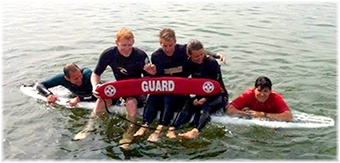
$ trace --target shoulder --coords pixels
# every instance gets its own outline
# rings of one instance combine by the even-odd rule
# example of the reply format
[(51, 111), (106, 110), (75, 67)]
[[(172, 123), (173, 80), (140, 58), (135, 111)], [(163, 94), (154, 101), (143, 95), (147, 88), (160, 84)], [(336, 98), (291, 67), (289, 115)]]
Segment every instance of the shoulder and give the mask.
[(92, 72), (92, 70), (88, 68), (84, 68), (81, 70), (83, 74), (91, 74)]
[(176, 44), (175, 47), (176, 50), (181, 52), (185, 52), (186, 55), (186, 50), (187, 44)]
[(146, 54), (146, 52), (136, 47), (133, 47), (133, 51), (135, 54), (145, 56)]
[(106, 49), (102, 52), (101, 56), (105, 56), (110, 55), (113, 53), (113, 54), (117, 53), (117, 47), (115, 46), (111, 47), (110, 47)]
[(182, 48), (182, 49), (187, 47), (187, 44), (176, 44), (177, 49), (178, 48)]
[(152, 53), (152, 56), (158, 56), (156, 55), (164, 54), (163, 49), (162, 48), (158, 48), (157, 50)]
[(284, 98), (278, 93), (274, 91), (272, 91), (270, 96), (274, 99), (276, 100), (280, 100)]
[(212, 56), (207, 55), (205, 59), (206, 61), (207, 62), (212, 65), (219, 65), (217, 61), (216, 62), (216, 58), (215, 60)]
[(255, 88), (250, 88), (246, 90), (240, 95), (243, 96), (255, 96), (254, 89)]

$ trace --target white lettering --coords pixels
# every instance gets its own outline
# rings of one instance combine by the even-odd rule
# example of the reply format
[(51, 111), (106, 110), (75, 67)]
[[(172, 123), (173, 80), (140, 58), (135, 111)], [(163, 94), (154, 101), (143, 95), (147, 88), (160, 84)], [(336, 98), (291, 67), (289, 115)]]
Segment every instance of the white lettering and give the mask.
[(159, 80), (157, 80), (156, 83), (156, 91), (162, 91), (161, 85)]
[(169, 92), (174, 91), (175, 87), (175, 85), (174, 81), (170, 80), (151, 80), (147, 81), (142, 81), (141, 86), (143, 92), (154, 92), (159, 91), (163, 92), (167, 91)]
[(143, 92), (147, 92), (148, 90), (148, 86), (146, 81), (143, 81), (141, 84), (141, 85)]
[(174, 81), (170, 80), (167, 82), (169, 82), (168, 85), (168, 91), (174, 91), (175, 87), (175, 85)]
[(155, 85), (155, 81), (150, 81), (148, 82), (149, 84), (149, 91), (155, 91), (156, 86)]

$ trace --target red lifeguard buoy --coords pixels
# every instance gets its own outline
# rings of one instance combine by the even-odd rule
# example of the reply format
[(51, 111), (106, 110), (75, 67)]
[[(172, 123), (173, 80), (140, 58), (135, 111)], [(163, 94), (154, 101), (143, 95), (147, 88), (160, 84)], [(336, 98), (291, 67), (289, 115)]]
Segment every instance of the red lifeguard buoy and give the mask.
[(211, 79), (195, 78), (168, 77), (143, 77), (145, 78), (131, 79), (117, 81), (113, 81), (107, 82), (99, 86), (96, 90), (101, 98), (106, 99), (113, 99), (123, 97), (127, 97), (144, 95), (149, 94), (167, 94), (186, 95), (193, 94), (203, 96), (208, 96), (215, 95), (221, 92), (220, 84), (216, 81)]

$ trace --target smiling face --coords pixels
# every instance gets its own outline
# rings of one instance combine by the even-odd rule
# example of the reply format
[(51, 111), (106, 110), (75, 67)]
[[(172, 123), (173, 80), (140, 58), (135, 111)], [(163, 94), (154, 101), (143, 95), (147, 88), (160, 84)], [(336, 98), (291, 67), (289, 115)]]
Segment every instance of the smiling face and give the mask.
[(129, 39), (123, 38), (125, 39), (117, 40), (116, 39), (116, 43), (119, 53), (124, 56), (127, 57), (131, 54), (134, 42), (134, 39), (130, 38)]
[(190, 58), (191, 61), (197, 64), (202, 64), (204, 59), (206, 56), (206, 54), (203, 48), (202, 49), (190, 51), (192, 52), (189, 54)]
[(133, 33), (128, 29), (124, 28), (120, 30), (119, 30), (116, 35), (116, 40), (115, 42), (117, 46), (118, 50), (120, 54), (126, 57), (130, 56), (130, 54), (131, 54), (134, 42), (134, 37)]
[(266, 87), (261, 89), (260, 85), (259, 87), (255, 88), (254, 90), (256, 99), (260, 102), (265, 103), (263, 102), (267, 101), (271, 92), (271, 90), (270, 89)]
[(65, 76), (66, 80), (70, 81), (71, 83), (77, 85), (77, 86), (81, 86), (82, 84), (82, 80), (83, 76), (80, 70), (78, 68), (77, 70), (73, 72), (69, 72), (69, 77)]

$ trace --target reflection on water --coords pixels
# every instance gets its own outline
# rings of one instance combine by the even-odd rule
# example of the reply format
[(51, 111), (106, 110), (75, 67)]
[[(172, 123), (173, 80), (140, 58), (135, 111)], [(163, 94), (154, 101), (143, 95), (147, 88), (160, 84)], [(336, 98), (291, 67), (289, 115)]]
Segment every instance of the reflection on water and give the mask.
[[(133, 139), (128, 151), (118, 147), (128, 126), (126, 122), (114, 116), (97, 120), (96, 126), (97, 130), (92, 133), (83, 141), (70, 141), (86, 124), (91, 111), (80, 109), (69, 110), (61, 107), (51, 107), (23, 95), (18, 89), (21, 84), (44, 80), (50, 76), (62, 71), (63, 65), (68, 62), (74, 62), (82, 67), (94, 68), (101, 52), (114, 44), (115, 31), (123, 27), (130, 28), (134, 33), (136, 46), (146, 51), (149, 55), (159, 47), (158, 32), (165, 27), (173, 28), (176, 32), (178, 43), (183, 44), (194, 38), (200, 40), (208, 50), (222, 53), (227, 59), (227, 64), (222, 66), (223, 78), (232, 100), (253, 84), (254, 80), (261, 75), (265, 75), (272, 79), (274, 91), (280, 92), (293, 110), (330, 117), (336, 119), (336, 4), (323, 2), (307, 3), (268, 3), (260, 2), (246, 3), (160, 2), (146, 3), (88, 2), (84, 3), (58, 2), (52, 3), (4, 2), (2, 10), (3, 44), (3, 153), (5, 159), (18, 160), (52, 159), (145, 160), (229, 160), (233, 159), (252, 160), (336, 160), (336, 127), (316, 129), (270, 129), (261, 127), (230, 125), (221, 126), (209, 124), (199, 139), (192, 141), (169, 140), (163, 134), (159, 143), (150, 143), (145, 140), (152, 131), (141, 138)], [(103, 74), (104, 80), (114, 80), (112, 72), (108, 71)]]

